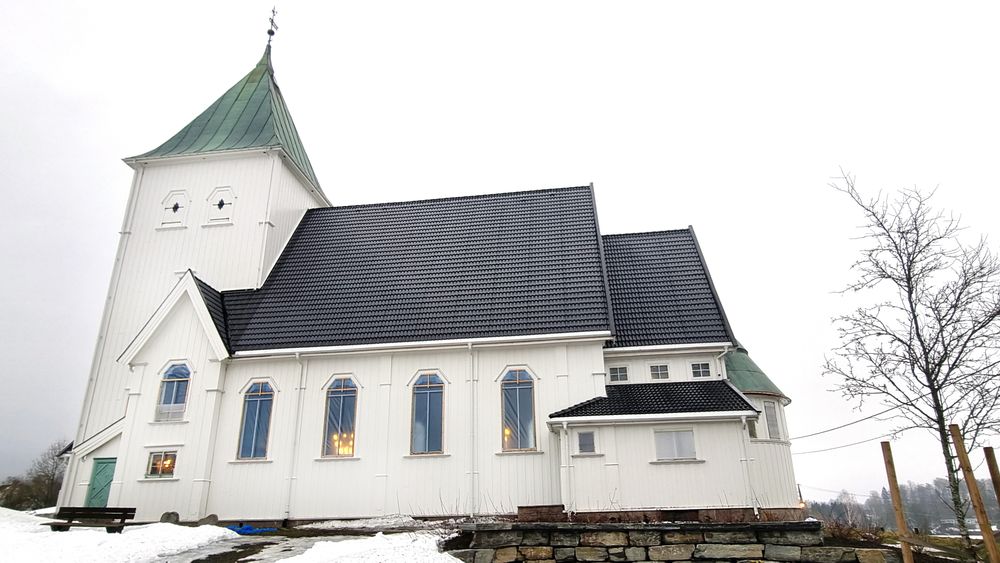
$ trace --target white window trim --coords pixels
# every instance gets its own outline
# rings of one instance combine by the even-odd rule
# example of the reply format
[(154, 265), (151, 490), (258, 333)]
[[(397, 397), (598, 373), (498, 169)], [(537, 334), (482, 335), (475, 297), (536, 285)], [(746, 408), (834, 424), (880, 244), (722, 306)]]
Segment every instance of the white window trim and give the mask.
[[(698, 457), (701, 450), (698, 433), (697, 429), (693, 426), (678, 426), (674, 427), (662, 426), (652, 428), (650, 436), (653, 450), (653, 455), (650, 464), (657, 464), (692, 463), (702, 463), (706, 460)], [(658, 459), (656, 448), (656, 434), (662, 432), (685, 432), (688, 431), (692, 433), (692, 439), (694, 446), (695, 458)]]
[[(765, 427), (767, 431), (767, 440), (779, 442), (785, 439), (783, 435), (784, 431), (780, 413), (778, 407), (778, 401), (767, 400), (763, 400), (761, 404), (761, 414), (760, 418), (763, 418)], [(766, 408), (769, 403), (774, 406), (774, 422), (778, 432), (778, 436), (773, 436), (771, 432), (770, 424), (768, 424), (767, 410)], [(758, 425), (757, 431), (759, 437), (760, 435), (760, 428)]]
[[(192, 394), (192, 384), (197, 373), (192, 363), (186, 358), (168, 360), (159, 370), (157, 379), (158, 383), (155, 398), (155, 404), (154, 417), (150, 424), (174, 424), (187, 422), (186, 416), (189, 404)], [(168, 381), (164, 379), (167, 370), (175, 365), (182, 365), (186, 367), (189, 373), (187, 380), (188, 381), (184, 404), (184, 409), (181, 409), (180, 418), (159, 420), (163, 385)]]
[[(647, 370), (647, 374), (651, 382), (671, 381), (672, 376), (669, 362), (661, 361), (653, 361), (646, 364)], [(656, 366), (665, 366), (667, 369), (667, 377), (659, 378), (653, 378), (652, 368)]]
[[(573, 455), (580, 456), (592, 456), (603, 455), (600, 446), (598, 429), (595, 427), (593, 428), (582, 428), (574, 430), (573, 434), (574, 438), (574, 449), (575, 451)], [(579, 436), (584, 433), (592, 433), (594, 437), (594, 452), (582, 452), (579, 448)]]
[[(500, 433), (501, 451), (496, 455), (542, 453), (539, 447), (539, 439), (538, 426), (539, 422), (538, 413), (538, 404), (537, 383), (541, 379), (526, 365), (508, 365), (495, 380), (499, 385), (497, 392), (497, 396), (499, 400), (499, 412), (501, 432)], [(503, 379), (510, 371), (525, 371), (532, 381), (532, 420), (533, 442), (533, 448), (505, 449), (503, 445), (504, 406), (504, 384)]]
[[(181, 189), (175, 189), (169, 191), (161, 201), (160, 208), (160, 220), (156, 230), (166, 230), (171, 229), (186, 228), (191, 204), (191, 198), (187, 190)], [(183, 202), (178, 212), (174, 213), (176, 220), (169, 221), (165, 219), (171, 216), (166, 215), (167, 204), (172, 201)]]
[[(266, 462), (271, 461), (269, 457), (271, 452), (270, 444), (270, 440), (273, 436), (274, 413), (277, 406), (277, 395), (279, 391), (270, 377), (262, 377), (260, 378), (252, 378), (246, 384), (238, 393), (242, 396), (239, 402), (240, 414), (241, 414), (238, 428), (237, 437), (236, 459), (230, 463), (236, 462), (241, 463)], [(265, 456), (261, 458), (245, 458), (240, 456), (245, 420), (245, 405), (246, 399), (245, 395), (250, 388), (254, 383), (266, 383), (271, 387), (272, 393), (272, 402), (268, 425), (268, 435), (265, 444)]]
[[(351, 373), (342, 373), (333, 375), (322, 388), (322, 406), (321, 411), (323, 418), (321, 437), (321, 442), (320, 455), (316, 460), (330, 460), (361, 459), (358, 455), (358, 432), (359, 422), (358, 418), (359, 408), (361, 401), (362, 387), (356, 377)], [(326, 424), (327, 406), (329, 399), (328, 393), (334, 382), (342, 379), (346, 379), (351, 381), (355, 386), (354, 441), (354, 446), (350, 455), (325, 454), (326, 449), (327, 431)]]
[[(409, 439), (409, 457), (424, 457), (443, 456), (448, 455), (446, 441), (445, 417), (447, 404), (447, 394), (446, 389), (450, 382), (446, 379), (441, 371), (437, 369), (427, 369), (423, 370), (419, 370), (410, 380), (407, 385), (409, 389), (410, 414), (409, 423), (410, 428)], [(413, 452), (413, 439), (415, 408), (415, 392), (414, 383), (423, 375), (432, 375), (436, 376), (442, 380), (442, 392), (441, 415), (441, 451)]]
[[(629, 369), (629, 365), (625, 364), (623, 365), (612, 365), (607, 367), (607, 384), (625, 384), (630, 383), (632, 374), (631, 374)], [(612, 380), (611, 371), (614, 369), (624, 369), (626, 377), (624, 380)]]
[(212, 191), (205, 199), (206, 204), (210, 207), (217, 206), (218, 199), (227, 199), (216, 194), (223, 191), (228, 191), (231, 201), (229, 202), (230, 210), (228, 214), (222, 218), (212, 219), (213, 212), (210, 208), (206, 216), (206, 220), (202, 227), (222, 226), (233, 225), (233, 215), (238, 197), (232, 186), (217, 186)]
[[(711, 378), (713, 376), (712, 361), (688, 361), (689, 367), (689, 376), (694, 380), (702, 380)], [(694, 366), (703, 364), (708, 365), (708, 375), (702, 376), (696, 376), (694, 372)]]
[[(176, 466), (179, 455), (179, 450), (175, 449), (155, 449), (157, 450), (147, 452), (147, 459), (144, 477), (139, 480), (152, 480), (177, 479), (176, 472)], [(169, 475), (162, 474), (151, 474), (153, 456), (158, 454), (164, 456), (167, 454), (173, 454), (174, 460), (172, 471)], [(162, 464), (162, 457), (161, 459), (161, 466)]]

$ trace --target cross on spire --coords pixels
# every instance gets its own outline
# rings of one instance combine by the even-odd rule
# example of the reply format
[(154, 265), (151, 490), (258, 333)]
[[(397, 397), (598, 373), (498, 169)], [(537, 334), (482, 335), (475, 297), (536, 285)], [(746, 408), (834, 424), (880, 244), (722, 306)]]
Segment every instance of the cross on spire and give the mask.
[(272, 7), (272, 14), (269, 19), (270, 27), (267, 32), (268, 36), (269, 36), (268, 43), (270, 45), (272, 39), (278, 29), (278, 27), (275, 21), (276, 13), (277, 15), (276, 7)]

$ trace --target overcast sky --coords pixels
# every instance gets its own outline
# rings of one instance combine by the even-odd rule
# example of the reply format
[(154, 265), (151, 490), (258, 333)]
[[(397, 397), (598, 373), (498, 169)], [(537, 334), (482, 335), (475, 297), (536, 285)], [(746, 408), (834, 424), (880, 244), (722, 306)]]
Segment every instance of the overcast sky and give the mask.
[[(1000, 150), (999, 9), (995, 3), (749, 2), (280, 2), (273, 58), (279, 83), (323, 187), (336, 205), (594, 184), (604, 234), (695, 227), (736, 336), (793, 402), (787, 411), (792, 436), (814, 432), (881, 410), (878, 405), (860, 412), (830, 389), (837, 381), (821, 376), (823, 357), (837, 344), (829, 319), (852, 305), (836, 292), (850, 279), (861, 215), (827, 184), (841, 166), (855, 174), (863, 192), (909, 186), (938, 189), (937, 204), (960, 213), (969, 229), (1000, 243), (996, 163)], [(271, 0), (225, 2), (19, 2), (6, 5), (0, 24), (2, 218), (0, 233), (0, 352), (3, 356), (0, 477), (22, 471), (50, 441), (72, 437), (78, 418), (132, 172), (119, 159), (152, 149), (181, 128), (252, 68), (264, 50)], [(885, 485), (878, 441), (830, 452), (795, 455), (796, 475), (807, 498), (825, 498), (842, 489), (862, 494)], [(931, 437), (912, 430), (893, 442), (900, 480), (926, 481), (943, 475), (941, 457)], [(795, 453), (827, 448), (886, 434), (893, 425), (873, 421), (793, 443)]]

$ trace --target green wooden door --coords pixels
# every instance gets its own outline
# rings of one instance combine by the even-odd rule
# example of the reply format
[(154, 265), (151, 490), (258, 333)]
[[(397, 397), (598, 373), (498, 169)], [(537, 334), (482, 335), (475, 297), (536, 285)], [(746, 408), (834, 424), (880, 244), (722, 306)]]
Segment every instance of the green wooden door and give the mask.
[(115, 470), (116, 462), (116, 458), (95, 458), (92, 473), (85, 502), (85, 506), (90, 507), (106, 507), (110, 489)]

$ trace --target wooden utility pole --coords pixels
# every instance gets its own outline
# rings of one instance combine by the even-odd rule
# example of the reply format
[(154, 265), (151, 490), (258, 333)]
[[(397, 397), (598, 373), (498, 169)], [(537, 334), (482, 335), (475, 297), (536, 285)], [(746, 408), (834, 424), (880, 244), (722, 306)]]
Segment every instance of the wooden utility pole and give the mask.
[(881, 444), (891, 497), (893, 505), (900, 542), (903, 560), (904, 563), (914, 563), (914, 558), (912, 553), (910, 544), (904, 540), (910, 535), (909, 529), (905, 517), (890, 445), (889, 441), (883, 441)]
[(984, 453), (989, 470), (994, 491), (999, 503), (1000, 501), (1000, 471), (998, 467), (994, 451), (992, 447), (984, 447)]
[(987, 551), (990, 563), (1000, 563), (1000, 553), (988, 517), (964, 443), (959, 426), (952, 424), (949, 428), (968, 490), (971, 502), (974, 508)]

